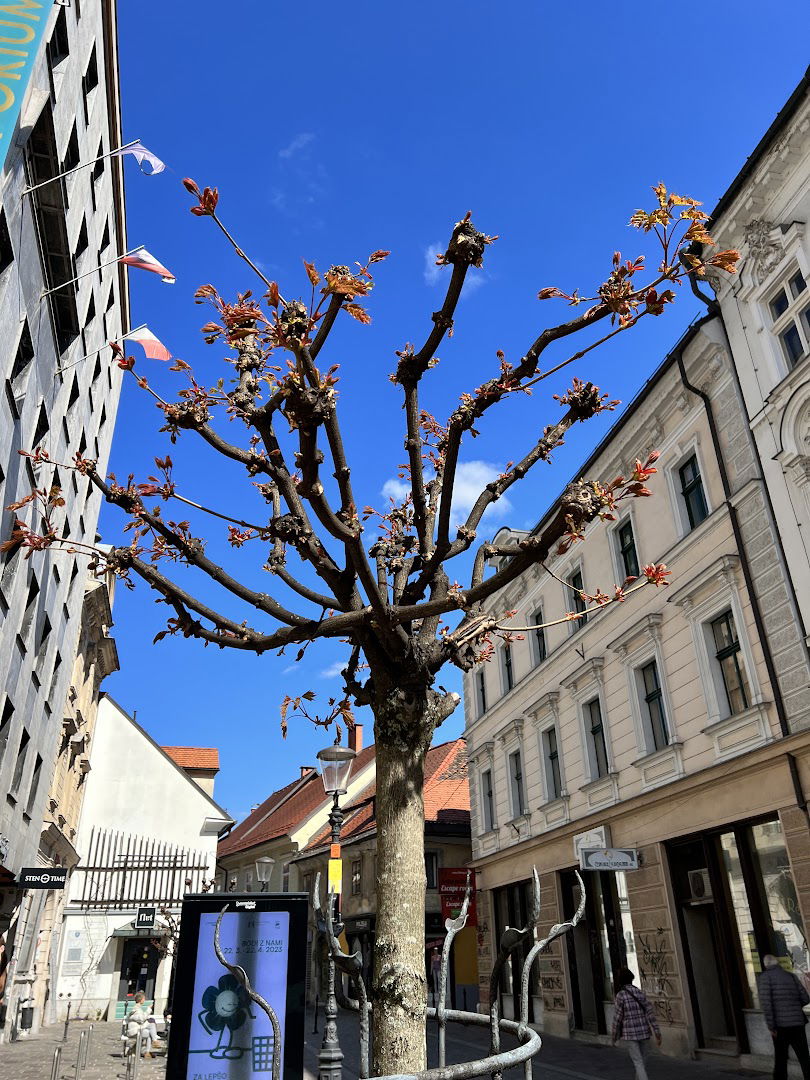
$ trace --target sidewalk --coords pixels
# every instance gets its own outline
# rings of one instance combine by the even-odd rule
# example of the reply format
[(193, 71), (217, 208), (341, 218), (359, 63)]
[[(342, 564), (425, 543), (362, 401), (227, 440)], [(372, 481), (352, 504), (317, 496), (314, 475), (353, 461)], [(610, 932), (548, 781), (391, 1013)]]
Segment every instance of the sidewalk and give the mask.
[[(77, 1071), (76, 1067), (81, 1033), (93, 1028), (87, 1059), (87, 1068), (80, 1073), (81, 1080), (116, 1080), (125, 1076), (126, 1066), (123, 1056), (120, 1021), (100, 1022), (70, 1021), (67, 1042), (62, 1042), (64, 1024), (54, 1025), (44, 1028), (35, 1036), (0, 1045), (0, 1079), (5, 1080), (50, 1080), (55, 1049), (62, 1048), (57, 1080), (76, 1080)], [(163, 1080), (165, 1073), (165, 1056), (142, 1060), (137, 1080)]]
[[(542, 1049), (533, 1061), (533, 1073), (537, 1080), (632, 1080), (634, 1073), (628, 1055), (623, 1049), (545, 1036)], [(62, 1044), (63, 1024), (45, 1028), (36, 1036), (0, 1046), (0, 1079), (5, 1080), (50, 1080), (55, 1048), (63, 1047), (57, 1080), (75, 1080), (80, 1033), (90, 1028), (90, 1022), (74, 1021), (69, 1024), (68, 1041)], [(94, 1022), (87, 1069), (81, 1073), (80, 1080), (123, 1080), (125, 1073), (119, 1022)], [(731, 1069), (652, 1054), (648, 1066), (650, 1080), (752, 1080), (767, 1074)], [(488, 1049), (488, 1037), (485, 1028), (462, 1028), (458, 1025), (449, 1025), (447, 1031), (448, 1064), (455, 1063), (486, 1055)], [(344, 1051), (344, 1080), (357, 1080), (359, 1041), (355, 1016), (341, 1012), (339, 1022), (341, 1044)], [(307, 1015), (304, 1058), (305, 1080), (318, 1080), (317, 1056), (323, 1033), (323, 1015), (318, 1018), (318, 1034), (313, 1033), (314, 1015), (311, 1011)], [(165, 1057), (142, 1060), (138, 1080), (165, 1080)], [(428, 1030), (429, 1065), (436, 1065), (437, 1028), (433, 1023)], [(505, 1074), (508, 1080), (523, 1080), (522, 1066)], [(510, 1048), (515, 1043), (505, 1038), (503, 1047)]]

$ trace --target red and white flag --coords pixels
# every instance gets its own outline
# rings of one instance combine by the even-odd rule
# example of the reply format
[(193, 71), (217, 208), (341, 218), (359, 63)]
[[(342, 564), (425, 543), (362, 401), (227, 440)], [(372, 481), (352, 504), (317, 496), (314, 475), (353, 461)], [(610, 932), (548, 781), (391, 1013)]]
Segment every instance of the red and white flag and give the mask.
[(142, 346), (146, 355), (150, 359), (168, 362), (171, 358), (171, 353), (162, 343), (146, 326), (143, 326), (131, 331), (125, 336), (125, 340), (136, 342)]
[(140, 247), (121, 257), (119, 261), (126, 265), (150, 271), (159, 274), (164, 282), (168, 284), (173, 284), (177, 281), (174, 275), (143, 247)]
[[(136, 159), (142, 172), (146, 175), (155, 175), (161, 172), (166, 168), (165, 163), (149, 150), (138, 140), (130, 145), (118, 149), (112, 152), (110, 156), (122, 156), (128, 154), (133, 155)], [(143, 167), (145, 162), (149, 163), (150, 167), (148, 173)]]

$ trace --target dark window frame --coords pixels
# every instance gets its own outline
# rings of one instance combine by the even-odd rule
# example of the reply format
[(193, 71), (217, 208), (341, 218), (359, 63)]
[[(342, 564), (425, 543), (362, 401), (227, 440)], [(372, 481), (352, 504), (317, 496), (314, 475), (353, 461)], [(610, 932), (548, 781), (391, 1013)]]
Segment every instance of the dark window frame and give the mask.
[(598, 695), (583, 704), (587, 734), (589, 741), (589, 757), (592, 779), (602, 779), (610, 773), (610, 762), (606, 739), (605, 727), (600, 698)]
[[(699, 525), (709, 516), (708, 504), (696, 453), (692, 452), (681, 464), (678, 469), (678, 473), (681, 485), (681, 495), (691, 531)], [(691, 475), (687, 474), (692, 469)]]
[(634, 532), (632, 518), (628, 516), (616, 527), (616, 541), (621, 564), (627, 577), (639, 577), (640, 566)]
[(639, 668), (639, 674), (644, 692), (644, 701), (646, 706), (649, 731), (653, 746), (653, 752), (661, 750), (670, 744), (670, 738), (662, 687), (656, 658), (652, 658)]
[[(712, 619), (709, 624), (716, 650), (715, 656), (725, 693), (730, 715), (736, 715), (747, 710), (751, 704), (748, 677), (744, 664), (740, 663), (741, 646), (734, 616), (730, 608), (720, 615)], [(729, 641), (728, 645), (721, 645), (718, 639), (718, 630), (722, 625), (728, 633)], [(732, 701), (732, 695), (735, 691), (741, 695), (742, 708), (736, 710)], [(736, 678), (736, 686), (729, 687), (728, 670), (732, 670)]]
[(562, 797), (563, 788), (562, 782), (558, 734), (556, 726), (552, 725), (551, 727), (544, 729), (542, 733), (543, 753), (545, 765), (548, 801), (553, 801)]

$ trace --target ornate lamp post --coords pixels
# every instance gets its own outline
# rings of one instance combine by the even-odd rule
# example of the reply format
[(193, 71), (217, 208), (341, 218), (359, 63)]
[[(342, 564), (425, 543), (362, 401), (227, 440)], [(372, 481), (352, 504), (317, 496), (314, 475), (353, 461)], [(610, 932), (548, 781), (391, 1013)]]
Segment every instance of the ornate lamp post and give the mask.
[(257, 859), (255, 864), (257, 880), (260, 886), (260, 892), (266, 892), (271, 878), (272, 870), (275, 860), (268, 856), (262, 856)]
[[(339, 805), (339, 797), (346, 793), (353, 761), (356, 755), (355, 751), (337, 744), (320, 751), (317, 755), (320, 764), (323, 783), (327, 796), (332, 796), (333, 802), (328, 818), (331, 830), (328, 888), (337, 885), (333, 918), (337, 923), (342, 861), (340, 853), (340, 833), (344, 816)], [(319, 1080), (341, 1080), (343, 1053), (339, 1044), (337, 1029), (337, 1003), (335, 991), (335, 965), (330, 951), (328, 957), (328, 979), (323, 1040), (319, 1055)], [(335, 924), (335, 933), (339, 934), (342, 928)]]

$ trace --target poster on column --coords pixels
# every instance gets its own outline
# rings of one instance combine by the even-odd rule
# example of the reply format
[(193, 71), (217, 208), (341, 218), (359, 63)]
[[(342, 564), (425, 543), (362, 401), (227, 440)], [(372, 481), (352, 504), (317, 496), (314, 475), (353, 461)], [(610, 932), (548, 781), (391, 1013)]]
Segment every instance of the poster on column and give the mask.
[(167, 1065), (167, 1080), (258, 1080), (272, 1076), (275, 1037), (272, 1022), (260, 1005), (253, 1001), (238, 978), (219, 962), (214, 949), (214, 934), (221, 914), (220, 947), (227, 962), (246, 971), (252, 989), (269, 1003), (278, 1020), (281, 1073), (286, 1080), (299, 1080), (303, 1074), (303, 1040), (307, 905), (306, 894), (209, 894), (184, 898), (172, 1006), (172, 1023)]

